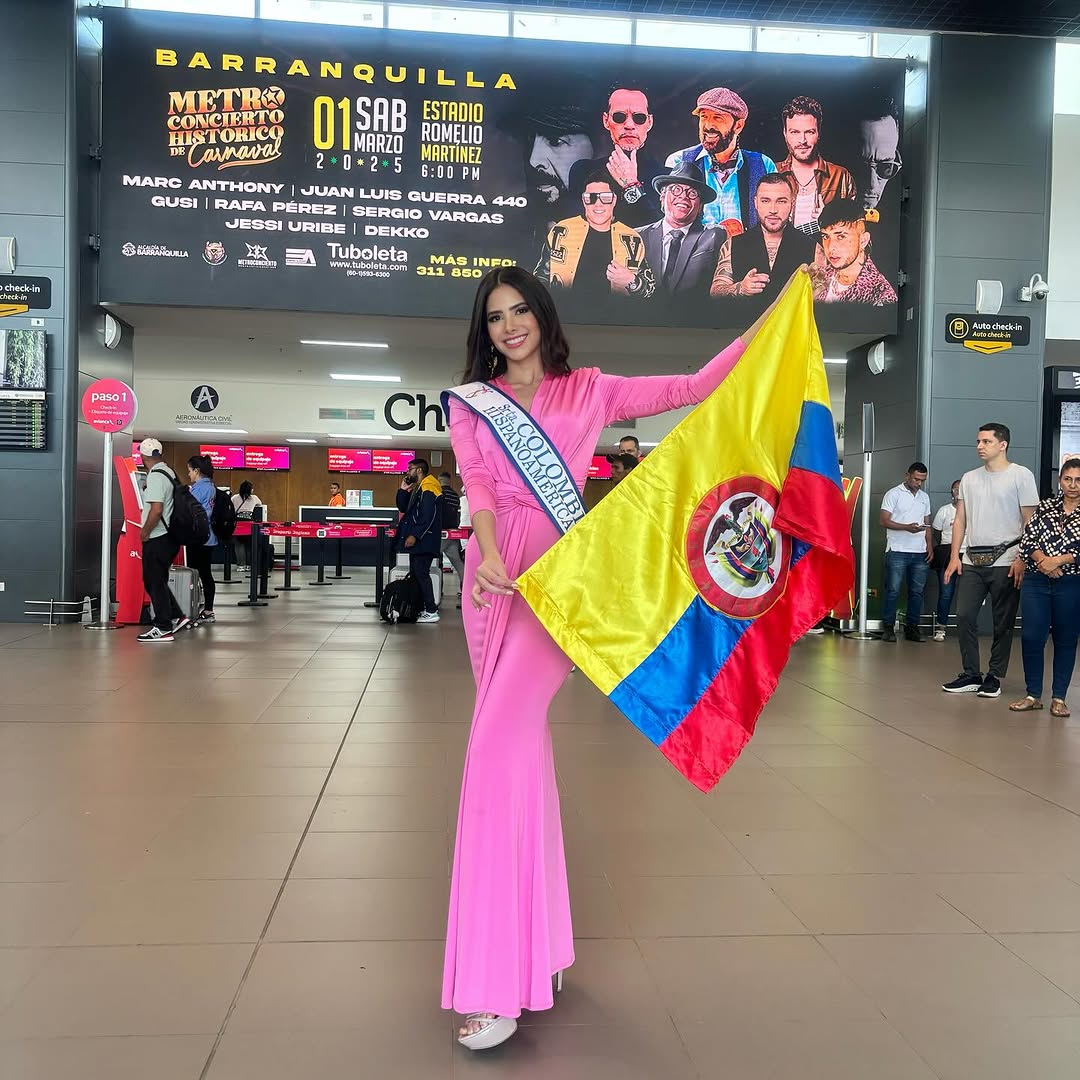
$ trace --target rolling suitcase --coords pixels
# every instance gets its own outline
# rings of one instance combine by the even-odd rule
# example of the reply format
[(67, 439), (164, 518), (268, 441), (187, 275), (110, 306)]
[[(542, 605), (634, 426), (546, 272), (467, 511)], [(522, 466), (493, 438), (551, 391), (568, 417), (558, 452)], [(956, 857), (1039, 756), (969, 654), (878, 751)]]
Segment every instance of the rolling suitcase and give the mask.
[(194, 622), (203, 608), (203, 593), (201, 579), (195, 570), (187, 566), (173, 565), (169, 572), (169, 587), (182, 612)]
[[(440, 558), (435, 558), (432, 563), (430, 574), (433, 587), (436, 609), (440, 606), (442, 600), (443, 582), (443, 576)], [(403, 579), (410, 571), (409, 556), (403, 553), (399, 553), (396, 558), (395, 567), (390, 571), (389, 578), (390, 582)]]

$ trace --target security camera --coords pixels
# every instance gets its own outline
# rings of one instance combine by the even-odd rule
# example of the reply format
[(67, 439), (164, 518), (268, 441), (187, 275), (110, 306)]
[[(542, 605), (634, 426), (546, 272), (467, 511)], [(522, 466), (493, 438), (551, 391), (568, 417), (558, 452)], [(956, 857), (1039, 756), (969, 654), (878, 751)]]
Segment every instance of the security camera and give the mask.
[(1023, 302), (1030, 302), (1034, 300), (1046, 300), (1050, 292), (1050, 286), (1037, 272), (1031, 278), (1027, 286), (1021, 287), (1019, 294), (1019, 300)]

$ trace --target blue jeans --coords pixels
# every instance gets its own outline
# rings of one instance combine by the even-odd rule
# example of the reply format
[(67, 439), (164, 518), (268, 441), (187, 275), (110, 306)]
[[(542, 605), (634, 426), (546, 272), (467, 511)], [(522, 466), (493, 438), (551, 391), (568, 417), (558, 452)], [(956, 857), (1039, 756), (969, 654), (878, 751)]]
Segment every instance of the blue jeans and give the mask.
[(938, 572), (939, 588), (936, 621), (938, 626), (943, 628), (947, 626), (957, 579), (955, 574), (946, 585), (944, 581), (944, 570)]
[(886, 551), (885, 556), (885, 591), (882, 612), (882, 621), (886, 627), (893, 627), (895, 620), (900, 589), (906, 577), (907, 591), (907, 603), (906, 624), (910, 627), (917, 627), (921, 617), (922, 599), (929, 568), (925, 552)]
[(1027, 693), (1036, 698), (1042, 696), (1045, 646), (1049, 636), (1053, 638), (1052, 697), (1063, 699), (1067, 694), (1075, 664), (1080, 623), (1080, 575), (1073, 574), (1053, 579), (1029, 568), (1025, 574), (1021, 593), (1022, 625), (1022, 652)]

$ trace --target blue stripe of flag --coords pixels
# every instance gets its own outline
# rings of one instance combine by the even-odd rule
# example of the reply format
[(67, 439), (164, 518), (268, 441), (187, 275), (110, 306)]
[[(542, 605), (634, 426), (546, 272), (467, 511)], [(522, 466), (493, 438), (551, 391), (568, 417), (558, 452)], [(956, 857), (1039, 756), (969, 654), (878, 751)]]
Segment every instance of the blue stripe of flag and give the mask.
[(832, 480), (837, 486), (842, 488), (832, 416), (828, 408), (818, 402), (805, 401), (802, 407), (799, 427), (788, 468), (797, 468), (818, 473)]

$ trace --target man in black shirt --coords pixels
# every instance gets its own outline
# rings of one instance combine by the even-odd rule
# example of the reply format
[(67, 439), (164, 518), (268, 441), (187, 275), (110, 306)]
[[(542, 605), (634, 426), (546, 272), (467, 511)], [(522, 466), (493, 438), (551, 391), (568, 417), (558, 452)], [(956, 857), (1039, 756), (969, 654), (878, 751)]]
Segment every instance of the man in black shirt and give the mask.
[(771, 173), (761, 177), (754, 199), (759, 225), (749, 232), (732, 237), (723, 245), (710, 291), (713, 297), (760, 297), (763, 305), (772, 302), (788, 279), (800, 265), (813, 263), (816, 246), (814, 241), (789, 225), (795, 202), (789, 173)]

